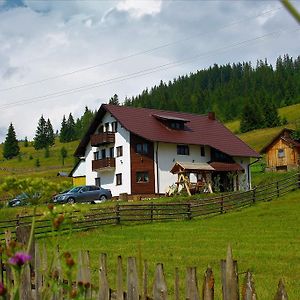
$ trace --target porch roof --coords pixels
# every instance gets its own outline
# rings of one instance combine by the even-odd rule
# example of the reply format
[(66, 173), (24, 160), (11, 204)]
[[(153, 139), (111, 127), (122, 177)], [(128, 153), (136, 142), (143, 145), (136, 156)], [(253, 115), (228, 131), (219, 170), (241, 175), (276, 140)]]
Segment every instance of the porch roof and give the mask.
[(202, 171), (214, 171), (214, 168), (207, 163), (201, 163), (183, 162), (176, 162), (170, 172), (174, 174), (177, 174), (183, 172), (197, 172), (195, 173)]
[(240, 165), (238, 163), (234, 163), (216, 162), (212, 162), (208, 164), (215, 170), (213, 171), (228, 171), (226, 172), (233, 171), (244, 171), (244, 168)]

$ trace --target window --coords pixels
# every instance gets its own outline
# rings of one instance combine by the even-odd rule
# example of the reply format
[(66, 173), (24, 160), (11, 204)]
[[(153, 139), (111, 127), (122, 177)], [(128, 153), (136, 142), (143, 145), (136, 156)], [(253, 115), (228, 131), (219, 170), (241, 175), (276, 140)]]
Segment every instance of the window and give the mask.
[(184, 128), (184, 123), (182, 122), (174, 121), (170, 123), (170, 127), (173, 129), (179, 130), (183, 130)]
[(114, 156), (114, 147), (112, 147), (109, 149), (110, 157), (111, 158), (115, 157)]
[(102, 149), (101, 152), (101, 158), (104, 159), (106, 158), (106, 149)]
[(105, 123), (105, 132), (108, 132), (109, 130), (109, 123), (107, 123), (109, 122)]
[(205, 148), (206, 147), (202, 146), (200, 148), (200, 153), (202, 157), (205, 156)]
[(278, 149), (278, 158), (284, 158), (285, 156), (285, 149)]
[(95, 178), (95, 184), (98, 188), (99, 187), (101, 186), (101, 182), (100, 177), (96, 177), (98, 178)]
[(95, 152), (94, 153), (94, 160), (98, 160), (99, 158), (99, 151)]
[(118, 174), (116, 174), (116, 185), (122, 185), (122, 174), (120, 173)]
[(116, 149), (117, 153), (117, 157), (119, 157), (123, 156), (123, 147), (122, 146), (118, 146)]
[(149, 175), (148, 171), (143, 171), (139, 172), (136, 172), (136, 182), (139, 183), (144, 183), (149, 182)]
[(144, 144), (136, 144), (136, 153), (143, 154), (148, 154), (148, 144), (146, 143), (142, 143)]
[(117, 127), (118, 123), (116, 122), (112, 122), (112, 132), (117, 132), (117, 129), (118, 125)]
[(177, 154), (180, 155), (189, 155), (189, 146), (187, 145), (177, 145)]

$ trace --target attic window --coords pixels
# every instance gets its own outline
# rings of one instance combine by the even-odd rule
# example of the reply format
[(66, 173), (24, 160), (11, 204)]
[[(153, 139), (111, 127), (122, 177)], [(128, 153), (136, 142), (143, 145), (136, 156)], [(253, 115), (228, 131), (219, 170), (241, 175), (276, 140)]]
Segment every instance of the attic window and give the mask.
[(155, 117), (155, 118), (166, 126), (172, 129), (179, 130), (184, 130), (185, 124), (185, 123), (190, 122), (189, 120), (178, 117), (167, 115), (160, 115), (154, 114), (151, 116)]
[(278, 149), (278, 158), (284, 158), (285, 156), (285, 149)]

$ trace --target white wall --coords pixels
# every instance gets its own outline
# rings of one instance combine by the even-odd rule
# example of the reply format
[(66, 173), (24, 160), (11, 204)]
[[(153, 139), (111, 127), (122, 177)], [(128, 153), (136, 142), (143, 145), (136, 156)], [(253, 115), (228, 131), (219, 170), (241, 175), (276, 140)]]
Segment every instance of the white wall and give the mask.
[(85, 162), (84, 160), (80, 160), (80, 161), (77, 166), (73, 173), (72, 177), (78, 177), (85, 176), (86, 174), (86, 169)]
[[(155, 191), (158, 193), (165, 193), (168, 187), (177, 181), (177, 175), (173, 175), (170, 171), (176, 162), (186, 162), (205, 163), (210, 160), (210, 147), (205, 146), (205, 156), (200, 156), (200, 145), (189, 145), (189, 155), (177, 155), (177, 144), (172, 144), (159, 142), (154, 144), (155, 178), (156, 176), (155, 187)], [(159, 189), (158, 191), (157, 177), (157, 162), (158, 166), (159, 171), (158, 173)], [(156, 160), (156, 150), (158, 154), (158, 163)], [(158, 152), (157, 149), (157, 144), (158, 146)]]
[(248, 171), (248, 166), (250, 163), (250, 157), (233, 157), (234, 161), (243, 167), (245, 171), (244, 173), (240, 172), (238, 174), (239, 190), (248, 190), (252, 187), (250, 186), (249, 185), (249, 178), (251, 184), (251, 172), (249, 168), (249, 174)]
[[(117, 131), (115, 134), (115, 144), (110, 144), (98, 147), (91, 147), (90, 144), (87, 148), (86, 155), (86, 173), (87, 175), (86, 180), (87, 184), (95, 184), (95, 178), (100, 177), (101, 185), (104, 188), (110, 189), (113, 196), (117, 196), (121, 193), (131, 193), (131, 187), (130, 164), (130, 133), (118, 123)], [(101, 150), (104, 149), (106, 150), (106, 156), (109, 157), (109, 151), (110, 147), (114, 147), (114, 158), (115, 156), (116, 167), (111, 169), (104, 169), (99, 172), (92, 172), (92, 161), (94, 158), (93, 152), (99, 151), (101, 156)], [(98, 128), (108, 122), (110, 124), (109, 131), (113, 130), (111, 129), (111, 123), (117, 121), (108, 112), (103, 118), (101, 123), (95, 132), (96, 135), (98, 132)], [(123, 157), (116, 157), (117, 152), (115, 148), (120, 146), (123, 146)], [(122, 173), (122, 185), (116, 185), (116, 174)]]

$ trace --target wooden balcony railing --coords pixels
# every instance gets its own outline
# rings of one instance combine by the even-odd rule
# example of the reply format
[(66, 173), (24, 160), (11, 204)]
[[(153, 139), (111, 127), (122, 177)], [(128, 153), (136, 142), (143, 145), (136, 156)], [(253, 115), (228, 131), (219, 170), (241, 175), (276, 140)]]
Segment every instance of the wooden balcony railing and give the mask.
[(93, 171), (97, 171), (107, 168), (105, 169), (111, 168), (115, 168), (115, 158), (106, 158), (104, 159), (93, 160), (92, 163), (92, 169)]
[(91, 136), (91, 146), (96, 146), (94, 147), (101, 145), (109, 143), (115, 143), (115, 133), (111, 132), (102, 132), (104, 133), (95, 134)]

